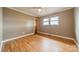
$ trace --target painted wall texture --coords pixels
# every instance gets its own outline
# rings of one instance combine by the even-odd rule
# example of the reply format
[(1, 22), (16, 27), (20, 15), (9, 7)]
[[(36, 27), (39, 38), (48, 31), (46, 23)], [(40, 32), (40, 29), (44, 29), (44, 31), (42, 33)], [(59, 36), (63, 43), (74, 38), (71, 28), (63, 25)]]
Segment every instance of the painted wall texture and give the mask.
[(75, 29), (77, 42), (79, 43), (79, 7), (77, 8), (75, 8)]
[[(74, 9), (75, 8), (71, 9), (60, 12), (49, 15), (42, 17), (40, 17), (42, 18), (37, 21), (40, 23), (36, 23), (39, 25), (37, 27), (40, 29), (37, 31), (42, 32), (53, 34), (54, 34), (66, 37), (75, 38), (75, 28), (74, 15)], [(54, 26), (50, 25), (46, 26), (43, 25), (43, 19), (46, 18), (53, 17), (54, 16), (58, 16), (59, 18), (59, 25), (58, 26)]]
[(1, 47), (2, 35), (2, 8), (0, 6), (0, 45)]
[(20, 36), (32, 33), (34, 32), (35, 24), (34, 26), (35, 17), (24, 14), (17, 11), (6, 8), (3, 8), (3, 40), (4, 40), (17, 37)]

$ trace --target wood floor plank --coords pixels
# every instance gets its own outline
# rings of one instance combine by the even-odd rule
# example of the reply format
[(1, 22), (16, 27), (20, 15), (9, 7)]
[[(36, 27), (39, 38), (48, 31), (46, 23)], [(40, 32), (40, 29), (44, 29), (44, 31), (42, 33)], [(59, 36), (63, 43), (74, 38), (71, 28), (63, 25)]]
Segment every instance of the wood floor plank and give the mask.
[[(65, 42), (58, 40), (60, 39), (56, 40), (54, 39), (56, 38), (51, 38), (43, 36), (37, 34), (35, 35), (34, 35), (23, 37), (19, 39), (9, 41), (3, 44), (2, 51), (5, 52), (64, 52), (69, 51), (67, 52), (71, 51), (69, 52), (74, 51), (79, 51), (79, 49), (74, 45), (75, 44), (71, 42), (69, 43), (69, 41), (65, 41)], [(64, 43), (67, 42), (68, 42), (68, 43)]]

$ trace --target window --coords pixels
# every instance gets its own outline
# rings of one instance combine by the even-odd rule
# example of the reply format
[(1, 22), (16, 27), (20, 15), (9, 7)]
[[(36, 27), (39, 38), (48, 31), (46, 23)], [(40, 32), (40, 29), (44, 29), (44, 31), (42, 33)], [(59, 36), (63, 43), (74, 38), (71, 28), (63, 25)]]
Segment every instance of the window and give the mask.
[(43, 19), (43, 25), (59, 25), (59, 17), (57, 16), (53, 17)]
[(55, 16), (57, 17), (51, 17), (50, 20), (50, 25), (59, 25), (59, 17)]
[(47, 19), (43, 19), (43, 25), (49, 25), (49, 18), (45, 18)]

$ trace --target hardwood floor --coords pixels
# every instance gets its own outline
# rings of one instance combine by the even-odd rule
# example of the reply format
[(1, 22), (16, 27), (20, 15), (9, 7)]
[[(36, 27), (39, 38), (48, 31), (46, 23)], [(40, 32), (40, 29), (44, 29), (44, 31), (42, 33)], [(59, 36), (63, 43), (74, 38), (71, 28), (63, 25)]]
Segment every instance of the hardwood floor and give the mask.
[(79, 51), (79, 49), (75, 46), (76, 45), (72, 42), (69, 43), (68, 39), (67, 41), (65, 41), (55, 38), (47, 37), (39, 35), (35, 34), (37, 35), (26, 36), (28, 37), (23, 37), (19, 39), (9, 41), (3, 44), (2, 51), (5, 52), (67, 52), (65, 51), (69, 52), (70, 50), (70, 52), (75, 51)]

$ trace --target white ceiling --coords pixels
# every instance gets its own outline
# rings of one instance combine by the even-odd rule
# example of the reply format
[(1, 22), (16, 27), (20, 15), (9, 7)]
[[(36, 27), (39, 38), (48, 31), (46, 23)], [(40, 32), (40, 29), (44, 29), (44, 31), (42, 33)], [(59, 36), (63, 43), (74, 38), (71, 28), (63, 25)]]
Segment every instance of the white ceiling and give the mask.
[[(13, 9), (20, 12), (33, 16), (37, 17), (41, 17), (47, 15), (58, 12), (66, 10), (71, 9), (71, 7), (10, 7), (8, 8)], [(41, 9), (41, 12), (38, 12), (38, 9)]]

